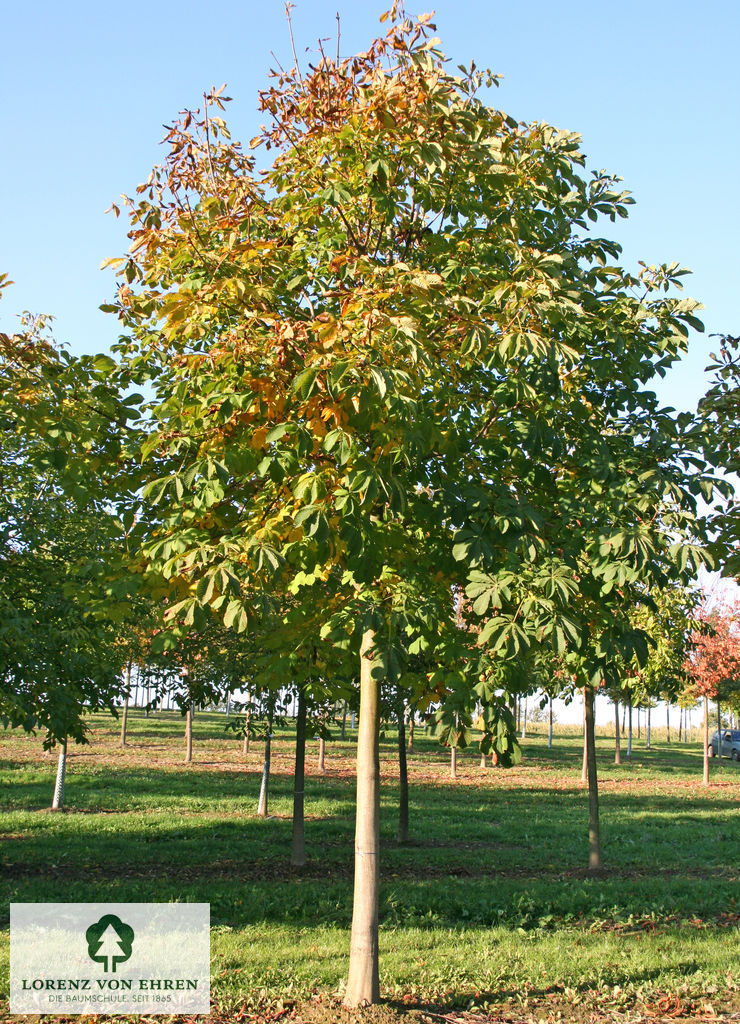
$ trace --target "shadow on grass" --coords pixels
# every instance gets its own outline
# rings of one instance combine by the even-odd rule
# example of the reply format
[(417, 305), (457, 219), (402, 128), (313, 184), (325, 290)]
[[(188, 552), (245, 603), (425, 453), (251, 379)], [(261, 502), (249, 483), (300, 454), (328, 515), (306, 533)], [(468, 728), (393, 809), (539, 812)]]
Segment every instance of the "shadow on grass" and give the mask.
[[(738, 891), (736, 800), (702, 793), (677, 799), (667, 794), (606, 793), (602, 798), (602, 828), (607, 874), (599, 879), (587, 876), (587, 794), (583, 788), (412, 785), (412, 843), (401, 846), (395, 842), (397, 786), (383, 785), (381, 917), (385, 923), (406, 927), (455, 927), (463, 923), (532, 929), (585, 917), (623, 918), (673, 914), (709, 918), (727, 908)], [(278, 817), (266, 820), (254, 816), (258, 777), (253, 773), (182, 769), (97, 769), (69, 778), (68, 799), (79, 810), (59, 815), (33, 812), (49, 799), (48, 781), (24, 781), (21, 771), (6, 790), (16, 802), (0, 836), (0, 888), (4, 901), (68, 900), (135, 901), (203, 900), (211, 903), (214, 922), (236, 926), (269, 920), (296, 923), (348, 922), (351, 905), (354, 785), (352, 779), (306, 779), (308, 865), (301, 873), (290, 870), (292, 777), (283, 773), (272, 776), (271, 800)]]

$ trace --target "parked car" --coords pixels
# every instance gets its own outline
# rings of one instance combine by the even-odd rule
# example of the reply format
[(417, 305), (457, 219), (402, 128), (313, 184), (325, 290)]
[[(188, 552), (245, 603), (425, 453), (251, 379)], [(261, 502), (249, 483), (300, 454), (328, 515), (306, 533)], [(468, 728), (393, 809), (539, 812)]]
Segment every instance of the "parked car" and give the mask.
[[(740, 760), (740, 730), (726, 729), (722, 731), (722, 756), (730, 758), (735, 761)], [(718, 756), (719, 750), (719, 732), (715, 731), (708, 749), (708, 753), (710, 757)]]

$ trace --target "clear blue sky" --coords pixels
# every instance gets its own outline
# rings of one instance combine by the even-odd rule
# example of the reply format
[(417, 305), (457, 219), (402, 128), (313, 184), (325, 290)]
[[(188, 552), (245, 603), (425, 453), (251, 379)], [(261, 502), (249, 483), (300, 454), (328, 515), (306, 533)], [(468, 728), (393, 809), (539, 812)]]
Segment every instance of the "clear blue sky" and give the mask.
[[(0, 162), (0, 268), (17, 282), (0, 305), (0, 328), (13, 328), (13, 315), (25, 308), (57, 315), (57, 337), (79, 353), (105, 350), (118, 334), (115, 319), (96, 310), (114, 291), (112, 274), (97, 270), (101, 261), (126, 249), (124, 223), (103, 212), (122, 192), (132, 192), (159, 158), (162, 127), (183, 107), (197, 105), (203, 89), (225, 81), (234, 100), (228, 115), (235, 135), (247, 141), (257, 130), (256, 91), (265, 84), (272, 49), (284, 63), (291, 57), (282, 0), (224, 0), (213, 8), (190, 0), (156, 5), (138, 0), (116, 5), (87, 0), (9, 4), (3, 14), (0, 73), (3, 101), (3, 153)], [(649, 4), (635, 2), (555, 4), (550, 0), (522, 0), (515, 5), (494, 0), (438, 0), (435, 19), (446, 53), (457, 63), (473, 60), (505, 76), (492, 101), (519, 119), (538, 119), (582, 134), (590, 166), (619, 173), (638, 201), (628, 222), (602, 228), (624, 244), (626, 263), (678, 260), (695, 271), (685, 290), (705, 303), (707, 331), (740, 333), (738, 300), (740, 218), (738, 198), (740, 79), (737, 57), (740, 9), (732, 0)], [(364, 49), (381, 28), (377, 17), (391, 1), (298, 0), (292, 19), (299, 50), (335, 33), (338, 3), (344, 54)], [(691, 408), (705, 388), (703, 372), (712, 343), (696, 335), (689, 356), (658, 393), (669, 404)], [(431, 6), (409, 0), (409, 13), (423, 13)]]

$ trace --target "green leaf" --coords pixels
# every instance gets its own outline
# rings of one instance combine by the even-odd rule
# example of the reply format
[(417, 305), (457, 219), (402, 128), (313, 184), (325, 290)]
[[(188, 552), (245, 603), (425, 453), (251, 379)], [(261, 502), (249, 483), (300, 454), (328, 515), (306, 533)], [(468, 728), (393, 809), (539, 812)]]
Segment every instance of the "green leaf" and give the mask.
[(381, 399), (385, 398), (387, 391), (387, 384), (385, 376), (381, 371), (371, 366), (370, 371), (371, 375), (375, 383)]
[(268, 444), (281, 439), (285, 435), (288, 430), (288, 424), (283, 422), (276, 425), (268, 432), (265, 439)]
[(315, 388), (317, 377), (318, 377), (319, 369), (315, 367), (308, 367), (297, 374), (293, 381), (292, 390), (299, 395), (300, 398), (305, 401), (309, 398)]

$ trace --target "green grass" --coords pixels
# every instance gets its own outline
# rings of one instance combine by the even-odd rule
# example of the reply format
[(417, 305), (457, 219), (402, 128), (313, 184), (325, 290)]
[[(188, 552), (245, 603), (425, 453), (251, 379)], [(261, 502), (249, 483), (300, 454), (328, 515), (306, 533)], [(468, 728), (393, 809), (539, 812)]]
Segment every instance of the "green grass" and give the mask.
[[(411, 760), (411, 843), (401, 846), (395, 840), (397, 793), (394, 734), (385, 735), (382, 749), (381, 982), (386, 997), (467, 1006), (548, 997), (632, 1003), (665, 992), (734, 994), (737, 970), (740, 814), (740, 766), (712, 765), (712, 786), (702, 788), (699, 745), (635, 744), (632, 761), (615, 767), (609, 737), (598, 739), (604, 877), (587, 876), (587, 793), (580, 780), (581, 738), (561, 729), (550, 751), (543, 735), (528, 735), (523, 764), (511, 771), (479, 769), (474, 751), (460, 756), (458, 781), (449, 781), (446, 752), (419, 731)], [(236, 738), (223, 732), (224, 716), (196, 715), (194, 763), (183, 765), (182, 719), (171, 712), (149, 717), (134, 711), (125, 752), (116, 746), (118, 724), (96, 717), (92, 745), (70, 757), (66, 814), (48, 814), (56, 761), (36, 741), (13, 732), (2, 734), (0, 777), (0, 1001), (7, 998), (9, 903), (30, 901), (201, 901), (211, 903), (214, 1000), (225, 1009), (306, 998), (317, 989), (336, 991), (345, 976), (351, 903), (354, 797), (352, 736), (328, 744), (326, 777), (316, 774), (316, 744), (309, 744), (306, 789), (308, 866), (299, 874), (289, 868), (292, 798), (291, 735), (282, 729), (276, 743), (269, 820), (255, 816), (262, 753), (256, 743), (245, 761)]]

